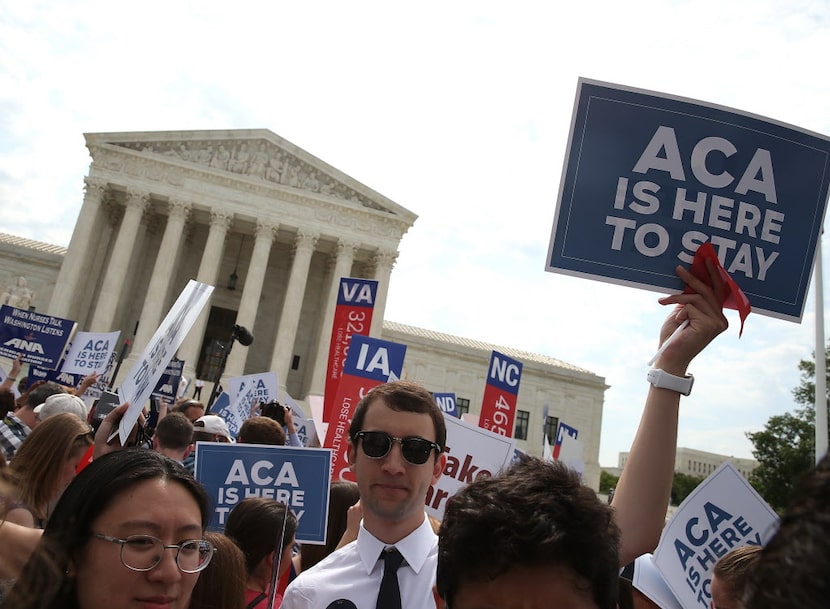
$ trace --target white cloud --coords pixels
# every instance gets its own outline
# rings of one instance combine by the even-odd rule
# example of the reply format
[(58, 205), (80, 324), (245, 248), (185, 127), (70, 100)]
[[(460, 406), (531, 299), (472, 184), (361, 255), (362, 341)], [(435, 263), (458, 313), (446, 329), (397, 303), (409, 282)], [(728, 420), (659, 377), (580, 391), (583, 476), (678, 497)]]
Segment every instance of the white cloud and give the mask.
[[(654, 294), (543, 272), (578, 75), (701, 99), (765, 115), (823, 133), (830, 132), (826, 107), (830, 86), (815, 69), (826, 56), (830, 13), (824, 2), (776, 2), (653, 0), (632, 3), (424, 2), (409, 7), (387, 2), (145, 2), (130, 9), (102, 0), (0, 3), (0, 201), (5, 231), (66, 245), (80, 205), (89, 158), (81, 134), (96, 131), (268, 128), (421, 216), (402, 243), (387, 307), (389, 319), (549, 354), (604, 376), (608, 384), (600, 461), (610, 465), (631, 442), (646, 391), (645, 362), (653, 353), (665, 311)], [(744, 431), (759, 428), (770, 415), (792, 408), (791, 389), (798, 383), (797, 360), (811, 356), (813, 301), (802, 326), (751, 315), (740, 342), (735, 325), (692, 365), (698, 379), (693, 396), (683, 399), (679, 435), (681, 445), (749, 457)]]

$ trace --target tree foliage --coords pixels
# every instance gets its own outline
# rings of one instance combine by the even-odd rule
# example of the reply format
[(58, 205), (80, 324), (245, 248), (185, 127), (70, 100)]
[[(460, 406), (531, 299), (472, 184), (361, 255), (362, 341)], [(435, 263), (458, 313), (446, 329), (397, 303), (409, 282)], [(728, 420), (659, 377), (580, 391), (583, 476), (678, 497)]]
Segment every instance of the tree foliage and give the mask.
[(673, 480), (671, 494), (671, 505), (679, 505), (705, 478), (675, 472)]
[(803, 408), (791, 413), (776, 415), (770, 418), (762, 431), (746, 434), (754, 446), (753, 455), (760, 465), (750, 474), (750, 482), (763, 498), (776, 510), (782, 511), (790, 501), (795, 485), (802, 476), (812, 468), (815, 462), (815, 440), (814, 411), (808, 408)]
[[(813, 408), (815, 403), (815, 353), (812, 360), (801, 360), (797, 366), (801, 373), (800, 385), (793, 390), (793, 395), (796, 402), (808, 408)], [(826, 376), (826, 388), (830, 393), (830, 344), (826, 350), (825, 364)]]
[(604, 470), (600, 471), (599, 493), (608, 493), (612, 489), (616, 487), (619, 480), (619, 476), (616, 476)]
[[(796, 403), (803, 407), (794, 411), (770, 417), (763, 430), (746, 434), (754, 446), (753, 455), (760, 465), (751, 473), (749, 480), (762, 497), (776, 510), (781, 511), (788, 505), (797, 481), (815, 465), (815, 356), (812, 360), (801, 360), (798, 365), (801, 375), (800, 385), (793, 390), (793, 396)], [(828, 390), (830, 390), (830, 356), (825, 360), (825, 371)]]

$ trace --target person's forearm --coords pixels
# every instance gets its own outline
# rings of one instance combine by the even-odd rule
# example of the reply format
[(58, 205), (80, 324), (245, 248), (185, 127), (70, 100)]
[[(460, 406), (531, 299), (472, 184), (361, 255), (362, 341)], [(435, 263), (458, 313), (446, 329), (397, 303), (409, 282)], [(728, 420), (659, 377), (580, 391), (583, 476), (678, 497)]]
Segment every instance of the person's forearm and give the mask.
[(642, 554), (653, 551), (657, 544), (664, 524), (673, 478), (677, 436), (680, 394), (669, 390), (650, 387), (642, 417), (626, 463), (614, 493), (612, 504), (621, 534), (619, 553), (621, 566), (627, 564)]
[[(616, 519), (621, 531), (619, 552), (620, 564), (624, 565), (644, 553), (654, 551), (664, 525), (673, 482), (681, 391), (687, 396), (693, 384), (684, 379), (688, 367), (698, 353), (729, 325), (722, 313), (724, 282), (713, 262), (707, 262), (709, 285), (679, 267), (678, 276), (691, 288), (691, 292), (667, 296), (660, 299), (661, 304), (675, 305), (660, 330), (661, 346), (652, 371), (642, 380), (651, 382), (641, 420), (612, 502)], [(661, 372), (679, 379), (667, 379)]]

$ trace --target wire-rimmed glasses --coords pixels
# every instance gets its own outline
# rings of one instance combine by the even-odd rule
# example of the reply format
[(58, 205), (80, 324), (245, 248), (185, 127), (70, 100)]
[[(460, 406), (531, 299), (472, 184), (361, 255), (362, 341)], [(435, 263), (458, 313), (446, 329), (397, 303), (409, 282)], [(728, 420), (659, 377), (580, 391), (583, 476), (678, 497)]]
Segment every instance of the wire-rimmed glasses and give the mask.
[(144, 572), (153, 570), (161, 561), (165, 549), (176, 549), (176, 564), (183, 573), (198, 573), (208, 566), (215, 549), (211, 542), (203, 539), (186, 540), (176, 544), (166, 544), (161, 540), (151, 535), (131, 535), (124, 539), (114, 537), (98, 533), (93, 533), (94, 537), (121, 545), (120, 558), (123, 565), (133, 571)]

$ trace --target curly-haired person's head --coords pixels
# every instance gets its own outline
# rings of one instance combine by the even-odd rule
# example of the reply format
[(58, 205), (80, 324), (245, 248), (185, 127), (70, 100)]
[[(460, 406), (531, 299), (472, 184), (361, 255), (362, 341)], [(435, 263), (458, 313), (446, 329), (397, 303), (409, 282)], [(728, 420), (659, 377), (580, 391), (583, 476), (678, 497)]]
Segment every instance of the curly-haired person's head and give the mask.
[(815, 469), (803, 479), (797, 487), (792, 500), (781, 519), (778, 531), (760, 553), (760, 557), (749, 575), (742, 606), (754, 609), (782, 609), (792, 607), (803, 609), (826, 609), (830, 592), (830, 506), (830, 454), (824, 456)]
[[(439, 550), (436, 588), (449, 609), (463, 609), (471, 604), (470, 594), (486, 594), (499, 605), (497, 596), (503, 592), (508, 599), (535, 598), (566, 594), (577, 601), (577, 605), (602, 609), (615, 609), (617, 593), (619, 529), (613, 521), (611, 508), (598, 500), (594, 491), (582, 485), (577, 474), (558, 462), (551, 463), (532, 458), (526, 458), (493, 478), (479, 478), (449, 499), (439, 534)], [(549, 604), (556, 605), (554, 596)]]

